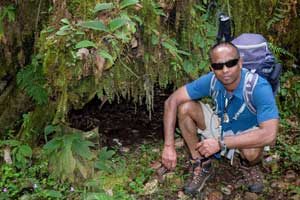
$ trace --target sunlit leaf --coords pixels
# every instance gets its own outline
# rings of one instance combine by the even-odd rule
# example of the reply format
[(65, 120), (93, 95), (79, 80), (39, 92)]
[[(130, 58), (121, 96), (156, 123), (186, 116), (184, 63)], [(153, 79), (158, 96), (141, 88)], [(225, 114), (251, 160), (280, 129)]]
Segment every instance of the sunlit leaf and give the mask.
[(61, 36), (67, 35), (68, 33), (68, 32), (61, 30), (58, 31), (54, 34)]
[(94, 9), (94, 13), (104, 10), (108, 10), (114, 8), (114, 7), (113, 3), (100, 3), (96, 5)]
[(70, 23), (68, 19), (67, 18), (63, 18), (62, 20), (61, 18), (61, 22), (63, 22), (65, 24), (69, 25)]
[(79, 24), (79, 26), (86, 28), (93, 29), (93, 30), (106, 31), (104, 32), (108, 31), (106, 26), (99, 20), (93, 20), (89, 21), (85, 21)]
[(96, 46), (94, 42), (88, 40), (85, 40), (78, 42), (75, 47), (77, 49), (81, 48), (94, 47), (96, 48)]
[(116, 18), (112, 20), (109, 24), (109, 27), (111, 31), (114, 31), (123, 26), (128, 22), (128, 20), (124, 18), (119, 18), (121, 17), (117, 18)]
[(120, 4), (120, 8), (122, 9), (129, 6), (137, 4), (139, 1), (137, 0), (123, 0)]

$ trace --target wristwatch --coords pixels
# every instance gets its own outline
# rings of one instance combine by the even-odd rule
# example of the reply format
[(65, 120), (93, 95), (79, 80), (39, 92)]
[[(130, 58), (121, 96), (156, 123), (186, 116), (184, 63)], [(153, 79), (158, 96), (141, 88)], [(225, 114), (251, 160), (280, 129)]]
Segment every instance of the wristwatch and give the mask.
[(220, 138), (219, 137), (218, 142), (222, 153), (223, 151), (225, 153), (227, 151), (227, 147), (224, 141), (225, 140)]

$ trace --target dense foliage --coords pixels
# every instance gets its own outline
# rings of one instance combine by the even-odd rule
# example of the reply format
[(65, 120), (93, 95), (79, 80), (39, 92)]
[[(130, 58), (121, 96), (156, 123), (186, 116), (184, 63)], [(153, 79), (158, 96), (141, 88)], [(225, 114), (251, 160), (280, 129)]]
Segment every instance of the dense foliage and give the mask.
[[(273, 153), (280, 156), (286, 167), (299, 171), (300, 147), (299, 149), (300, 88), (299, 61), (296, 57), (300, 47), (293, 44), (300, 35), (299, 28), (289, 35), (289, 28), (300, 21), (294, 17), (298, 15), (297, 1), (270, 0), (266, 1), (252, 1), (238, 0), (233, 3), (226, 0), (220, 1), (218, 5), (212, 5), (210, 1), (174, 0), (155, 1), (149, 0), (124, 0), (104, 1), (56, 0), (54, 1), (35, 1), (19, 4), (14, 1), (5, 1), (0, 4), (0, 53), (0, 76), (1, 80), (0, 89), (0, 149), (3, 153), (0, 172), (1, 179), (0, 188), (3, 192), (0, 199), (21, 197), (35, 199), (75, 198), (94, 199), (132, 199), (143, 194), (143, 185), (153, 172), (147, 165), (151, 159), (157, 159), (158, 153), (149, 153), (149, 147), (140, 147), (141, 154), (148, 156), (138, 158), (128, 155), (128, 160), (105, 147), (100, 149), (98, 145), (90, 139), (92, 135), (98, 135), (97, 131), (86, 132), (70, 128), (68, 114), (70, 110), (81, 108), (96, 97), (102, 101), (117, 102), (120, 98), (129, 100), (134, 104), (145, 104), (151, 116), (155, 88), (165, 88), (170, 86), (174, 89), (208, 71), (209, 62), (207, 52), (214, 42), (217, 31), (217, 14), (221, 11), (227, 12), (234, 19), (236, 35), (243, 32), (263, 32), (270, 42), (270, 48), (279, 60), (283, 63), (284, 69), (281, 81), (281, 88), (277, 97), (282, 121), (276, 149)], [(37, 14), (34, 23), (23, 27), (33, 26), (32, 32), (21, 34), (20, 29), (15, 37), (12, 27), (22, 22), (20, 9), (25, 8), (29, 12), (35, 5)], [(18, 41), (18, 45), (12, 51), (13, 41)], [(32, 46), (21, 47), (21, 41)], [(140, 170), (135, 175), (136, 165)], [(42, 20), (41, 13), (47, 13)], [(8, 75), (13, 77), (6, 82)], [(133, 164), (126, 162), (134, 160)]]

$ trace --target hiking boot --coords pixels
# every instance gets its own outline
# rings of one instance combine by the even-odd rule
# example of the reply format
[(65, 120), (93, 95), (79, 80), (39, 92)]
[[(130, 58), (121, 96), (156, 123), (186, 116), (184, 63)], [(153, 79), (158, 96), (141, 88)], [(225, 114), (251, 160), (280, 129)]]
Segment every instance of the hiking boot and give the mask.
[(202, 159), (197, 159), (193, 164), (193, 168), (192, 177), (190, 181), (185, 185), (184, 189), (185, 193), (190, 194), (194, 194), (198, 191), (201, 191), (203, 188), (207, 180), (211, 177), (212, 173), (212, 170), (211, 161), (207, 159), (205, 159), (205, 161), (200, 160)]
[(241, 170), (243, 174), (243, 177), (246, 183), (247, 187), (249, 191), (254, 193), (258, 193), (262, 192), (264, 187), (263, 182), (263, 174), (260, 169), (258, 165), (251, 166), (247, 166), (241, 165)]

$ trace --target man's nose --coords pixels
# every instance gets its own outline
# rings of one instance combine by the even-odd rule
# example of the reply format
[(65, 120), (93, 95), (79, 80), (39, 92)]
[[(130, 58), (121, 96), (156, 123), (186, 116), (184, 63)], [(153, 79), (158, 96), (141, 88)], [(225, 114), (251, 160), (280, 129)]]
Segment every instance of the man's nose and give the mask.
[(225, 65), (223, 65), (223, 70), (222, 68), (223, 73), (225, 73), (230, 69)]

